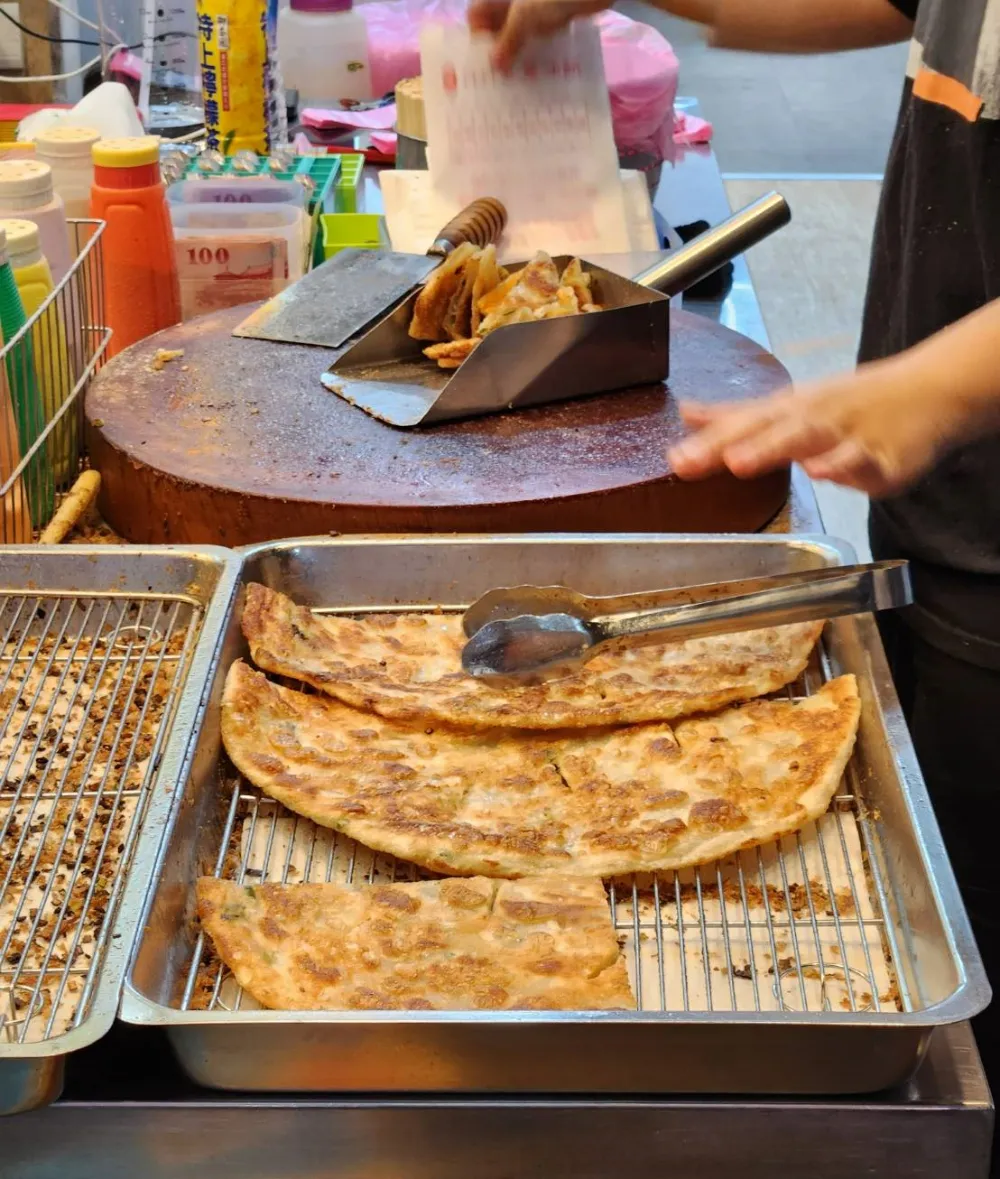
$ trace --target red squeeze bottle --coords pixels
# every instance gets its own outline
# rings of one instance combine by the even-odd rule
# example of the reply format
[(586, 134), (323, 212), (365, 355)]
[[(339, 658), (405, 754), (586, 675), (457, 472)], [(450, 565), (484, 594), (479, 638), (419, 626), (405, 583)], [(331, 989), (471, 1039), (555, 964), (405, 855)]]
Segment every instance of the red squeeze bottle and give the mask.
[(102, 243), (106, 319), (113, 332), (108, 351), (110, 357), (155, 332), (181, 321), (181, 303), (173, 233), (159, 166), (159, 139), (151, 137), (103, 140), (93, 144), (94, 178), (91, 200), (91, 215), (106, 222)]

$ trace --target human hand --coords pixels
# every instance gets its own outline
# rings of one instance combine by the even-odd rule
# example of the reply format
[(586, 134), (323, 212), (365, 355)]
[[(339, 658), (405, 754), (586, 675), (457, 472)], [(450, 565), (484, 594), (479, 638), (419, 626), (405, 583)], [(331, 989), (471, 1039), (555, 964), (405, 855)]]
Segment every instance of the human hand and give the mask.
[(781, 392), (757, 403), (710, 406), (690, 403), (681, 406), (682, 418), (695, 432), (670, 451), (669, 460), (681, 479), (698, 479), (727, 468), (739, 478), (749, 478), (798, 461), (814, 479), (828, 480), (880, 497), (896, 494), (908, 487), (964, 438), (967, 414), (959, 398), (944, 396), (928, 382), (922, 382), (918, 369), (904, 357), (866, 366), (852, 373)]
[(594, 14), (610, 6), (612, 0), (474, 0), (467, 11), (470, 29), (493, 33), (496, 39), (493, 54), (493, 62), (499, 70), (508, 71), (527, 42), (534, 38), (550, 36), (566, 27), (576, 18)]

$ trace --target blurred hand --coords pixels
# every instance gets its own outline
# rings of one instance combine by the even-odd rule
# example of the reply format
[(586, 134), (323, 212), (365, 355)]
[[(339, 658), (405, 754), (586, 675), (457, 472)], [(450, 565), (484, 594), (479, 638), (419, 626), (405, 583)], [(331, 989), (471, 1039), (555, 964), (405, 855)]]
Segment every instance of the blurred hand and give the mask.
[(683, 479), (699, 479), (727, 467), (736, 477), (749, 478), (798, 461), (814, 479), (828, 480), (879, 497), (897, 494), (919, 478), (968, 433), (968, 410), (959, 398), (944, 396), (928, 382), (922, 384), (916, 367), (898, 358), (866, 366), (853, 373), (778, 393), (757, 403), (710, 406), (690, 403), (681, 406), (682, 417), (694, 432), (668, 454), (676, 474)]
[(594, 14), (610, 6), (612, 0), (473, 0), (468, 11), (469, 26), (474, 30), (492, 32), (496, 38), (493, 60), (498, 69), (508, 71), (527, 42), (533, 38), (550, 36), (564, 28), (576, 18)]

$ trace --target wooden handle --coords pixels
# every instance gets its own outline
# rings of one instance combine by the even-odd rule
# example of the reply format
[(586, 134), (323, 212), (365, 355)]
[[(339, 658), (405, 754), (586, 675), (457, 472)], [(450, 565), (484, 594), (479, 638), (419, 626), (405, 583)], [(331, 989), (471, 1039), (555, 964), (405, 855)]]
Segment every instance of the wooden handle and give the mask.
[(503, 204), (495, 198), (482, 198), (474, 201), (442, 228), (428, 252), (432, 255), (445, 257), (457, 246), (467, 242), (480, 247), (484, 247), (499, 240), (507, 221), (507, 211)]

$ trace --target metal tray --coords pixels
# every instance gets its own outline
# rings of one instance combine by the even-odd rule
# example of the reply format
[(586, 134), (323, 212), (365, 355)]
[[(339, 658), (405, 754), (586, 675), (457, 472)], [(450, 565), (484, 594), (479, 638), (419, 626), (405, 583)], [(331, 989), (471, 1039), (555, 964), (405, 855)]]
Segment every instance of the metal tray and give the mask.
[(112, 1025), (142, 906), (151, 886), (157, 851), (179, 787), (187, 779), (195, 725), (203, 710), (202, 696), (233, 604), (240, 560), (226, 549), (3, 547), (0, 563), (0, 839), (4, 852), (0, 864), (0, 1115), (44, 1105), (60, 1094), (66, 1055), (102, 1037)]
[[(261, 1012), (213, 962), (192, 918), (193, 879), (202, 872), (236, 872), (236, 879), (408, 879), (415, 871), (291, 815), (239, 779), (220, 747), (219, 704), (226, 669), (246, 651), (235, 613), (227, 629), (183, 806), (176, 809), (123, 995), (124, 1020), (166, 1027), (183, 1066), (199, 1083), (224, 1089), (298, 1091), (709, 1093), (846, 1093), (881, 1090), (904, 1079), (917, 1066), (934, 1027), (967, 1019), (985, 1006), (989, 992), (897, 703), (873, 620), (844, 618), (828, 625), (823, 652), (795, 690), (805, 693), (827, 676), (851, 670), (859, 677), (864, 710), (857, 748), (840, 794), (822, 822), (772, 847), (742, 854), (738, 861), (659, 880), (652, 892), (621, 884), (611, 890), (612, 908), (642, 1009), (633, 1013)], [(462, 606), (495, 585), (564, 583), (596, 595), (822, 567), (852, 560), (848, 546), (811, 537), (643, 536), (295, 540), (251, 549), (245, 555), (242, 580), (262, 582), (316, 608), (344, 611)]]

